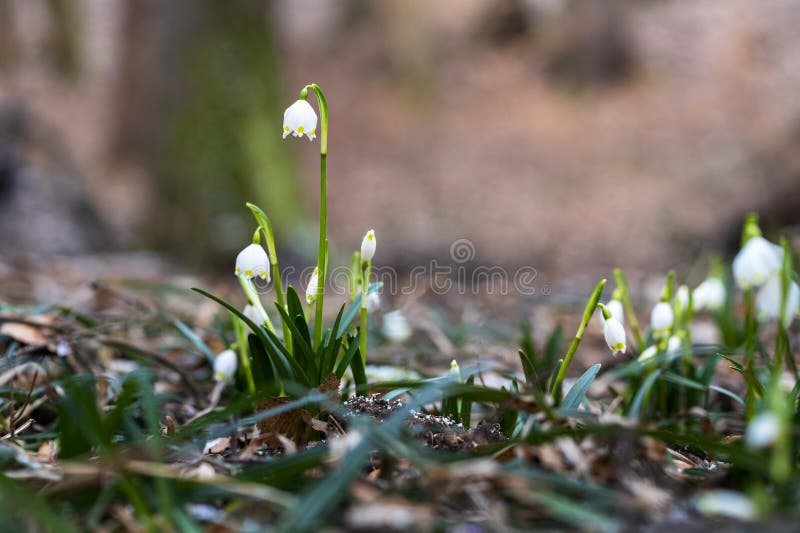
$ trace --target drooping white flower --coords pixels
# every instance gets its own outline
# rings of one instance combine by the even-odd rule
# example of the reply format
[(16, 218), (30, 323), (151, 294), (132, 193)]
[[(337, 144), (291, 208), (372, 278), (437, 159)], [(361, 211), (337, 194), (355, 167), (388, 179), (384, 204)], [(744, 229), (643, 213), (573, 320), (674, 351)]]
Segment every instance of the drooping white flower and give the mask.
[(724, 305), (726, 298), (726, 289), (725, 285), (721, 279), (714, 277), (710, 277), (703, 281), (693, 292), (693, 299), (694, 309), (698, 311), (706, 309), (713, 311), (717, 310)]
[(667, 354), (676, 354), (681, 350), (683, 342), (677, 335), (673, 335), (668, 339), (667, 346)]
[(244, 308), (242, 312), (243, 314), (257, 325), (262, 325), (267, 322), (267, 318), (262, 308), (248, 304)]
[(776, 416), (769, 412), (765, 412), (758, 415), (750, 421), (745, 434), (745, 444), (751, 448), (765, 448), (771, 446), (780, 434), (780, 422)]
[(396, 310), (385, 314), (383, 318), (382, 331), (384, 335), (392, 342), (397, 343), (401, 343), (408, 339), (412, 333), (411, 326), (401, 310)]
[(306, 300), (308, 304), (313, 303), (316, 299), (319, 288), (319, 268), (315, 268), (309, 280), (306, 290)]
[(361, 261), (371, 261), (374, 256), (376, 249), (376, 241), (375, 234), (374, 230), (369, 230), (365, 235), (362, 240), (361, 247)]
[(606, 342), (614, 355), (618, 353), (624, 353), (626, 349), (626, 336), (624, 326), (613, 316), (605, 320), (604, 327), (604, 337)]
[(238, 358), (236, 352), (230, 349), (227, 349), (216, 356), (214, 360), (214, 380), (221, 382), (229, 382), (233, 377), (237, 368)]
[(653, 308), (651, 314), (651, 327), (656, 337), (661, 337), (665, 336), (673, 325), (674, 321), (674, 315), (673, 310), (670, 304), (666, 302), (658, 302)]
[[(622, 302), (616, 299), (612, 299), (607, 303), (605, 305), (613, 317), (622, 324), (624, 324), (624, 308)], [(600, 316), (602, 322), (605, 323), (605, 318), (601, 309)]]
[(269, 279), (269, 258), (267, 253), (261, 245), (253, 243), (244, 248), (237, 256), (235, 267), (235, 276), (244, 275), (247, 279), (251, 279), (257, 276), (263, 279)]
[[(780, 275), (775, 275), (759, 290), (756, 296), (756, 307), (759, 320), (776, 320), (780, 317), (782, 290), (782, 281)], [(800, 287), (793, 281), (791, 281), (788, 289), (784, 321), (784, 327), (788, 327), (800, 308)]]
[(733, 273), (737, 284), (744, 289), (754, 286), (760, 286), (781, 269), (783, 258), (783, 251), (781, 247), (770, 242), (762, 237), (754, 237), (749, 240), (736, 256), (733, 262)]
[(370, 314), (376, 311), (380, 308), (380, 294), (377, 292), (370, 292), (367, 296), (367, 300), (366, 304), (367, 310)]
[(300, 99), (287, 108), (284, 114), (283, 129), (283, 139), (291, 134), (295, 137), (307, 136), (309, 140), (313, 140), (316, 136), (317, 117), (316, 113), (312, 107), (306, 100)]

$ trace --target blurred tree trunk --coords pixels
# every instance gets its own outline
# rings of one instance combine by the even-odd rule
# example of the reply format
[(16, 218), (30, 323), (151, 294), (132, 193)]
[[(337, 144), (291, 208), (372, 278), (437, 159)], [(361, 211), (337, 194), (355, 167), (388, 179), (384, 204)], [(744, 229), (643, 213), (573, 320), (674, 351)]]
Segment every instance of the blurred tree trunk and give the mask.
[(115, 114), (117, 122), (111, 143), (118, 163), (139, 165), (150, 177), (154, 201), (150, 208), (146, 244), (164, 248), (190, 261), (206, 261), (211, 253), (227, 262), (232, 259), (226, 254), (244, 245), (255, 226), (243, 204), (247, 199), (262, 204), (276, 223), (276, 231), (285, 233), (303, 218), (288, 156), (281, 146), (281, 128), (284, 99), (280, 92), (277, 55), (268, 2), (252, 0), (170, 0), (128, 0), (125, 9)]

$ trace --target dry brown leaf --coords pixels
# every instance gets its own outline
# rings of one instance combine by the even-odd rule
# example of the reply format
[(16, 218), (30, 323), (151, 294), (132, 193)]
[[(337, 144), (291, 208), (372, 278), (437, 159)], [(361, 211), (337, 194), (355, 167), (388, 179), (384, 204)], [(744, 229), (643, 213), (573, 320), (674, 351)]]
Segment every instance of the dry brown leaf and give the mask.
[(10, 337), (17, 341), (27, 345), (47, 344), (48, 338), (42, 333), (41, 328), (32, 325), (15, 322), (5, 322), (0, 327), (0, 335), (5, 335)]
[[(290, 439), (296, 439), (298, 435), (300, 423), (302, 422), (304, 412), (300, 409), (293, 409), (258, 422), (257, 426), (265, 441), (271, 447), (276, 448), (282, 445), (276, 435), (282, 435)], [(287, 403), (289, 399), (283, 398), (273, 398), (266, 401), (259, 406), (259, 410), (262, 411), (281, 406)]]
[(331, 395), (333, 401), (338, 402), (340, 398), (339, 389), (340, 383), (340, 379), (332, 372), (323, 382), (317, 389), (320, 393), (336, 393)]
[(223, 452), (230, 447), (230, 437), (220, 437), (207, 442), (206, 443), (202, 454), (218, 454)]

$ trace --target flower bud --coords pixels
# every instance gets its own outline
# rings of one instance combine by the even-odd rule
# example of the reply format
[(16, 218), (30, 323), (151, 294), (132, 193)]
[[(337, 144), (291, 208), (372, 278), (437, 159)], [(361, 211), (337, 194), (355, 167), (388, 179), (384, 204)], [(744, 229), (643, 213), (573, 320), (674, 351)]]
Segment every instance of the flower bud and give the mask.
[(361, 245), (361, 260), (364, 262), (371, 261), (374, 256), (376, 249), (376, 241), (375, 234), (374, 230), (369, 230), (363, 238)]
[(214, 379), (219, 382), (228, 382), (232, 380), (237, 368), (238, 360), (237, 354), (232, 349), (227, 349), (216, 356), (214, 360)]
[(313, 303), (316, 299), (319, 288), (319, 268), (315, 267), (306, 289), (306, 300), (308, 304)]

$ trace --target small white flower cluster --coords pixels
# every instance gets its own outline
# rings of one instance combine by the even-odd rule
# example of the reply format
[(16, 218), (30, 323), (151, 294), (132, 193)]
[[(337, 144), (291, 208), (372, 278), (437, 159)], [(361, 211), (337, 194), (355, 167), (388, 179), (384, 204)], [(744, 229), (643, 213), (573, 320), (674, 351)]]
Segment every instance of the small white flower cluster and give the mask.
[[(756, 298), (756, 308), (758, 317), (760, 321), (777, 320), (781, 315), (782, 283), (783, 248), (759, 236), (749, 239), (734, 259), (733, 264), (733, 273), (737, 284), (743, 289), (759, 288)], [(800, 288), (796, 282), (791, 281), (789, 285), (783, 326), (787, 328), (800, 309)]]

